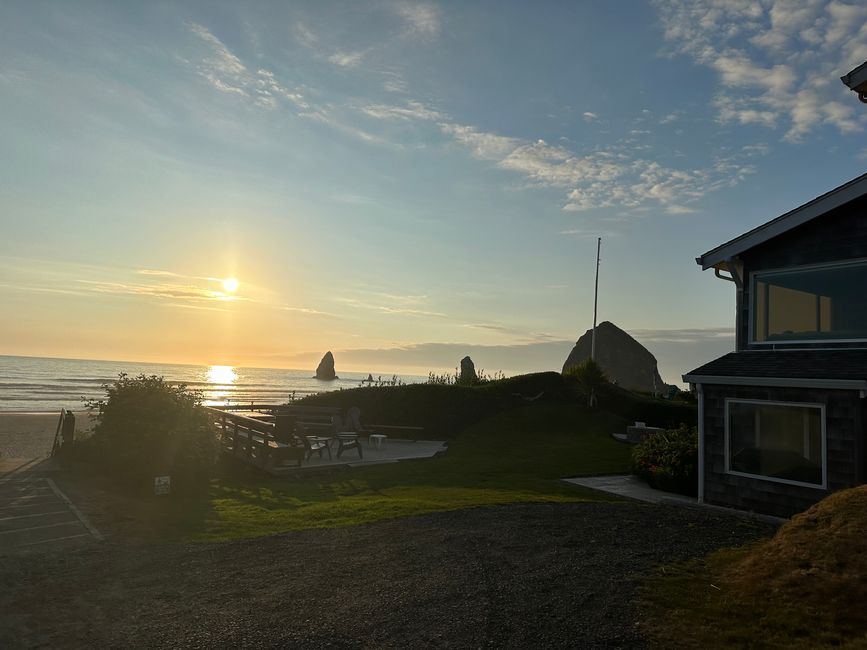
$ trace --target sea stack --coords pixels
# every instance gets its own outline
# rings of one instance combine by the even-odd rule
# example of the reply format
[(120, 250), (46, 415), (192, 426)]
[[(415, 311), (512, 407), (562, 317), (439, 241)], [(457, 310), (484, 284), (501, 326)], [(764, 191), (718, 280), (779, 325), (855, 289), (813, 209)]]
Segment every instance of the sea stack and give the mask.
[[(630, 390), (648, 392), (652, 393), (666, 390), (666, 386), (659, 375), (655, 357), (643, 346), (627, 333), (610, 322), (606, 321), (598, 325), (596, 331), (596, 360), (610, 381)], [(571, 367), (577, 366), (590, 357), (592, 330), (588, 330), (576, 343), (563, 366), (563, 373)]]
[(475, 369), (473, 361), (469, 356), (465, 356), (460, 362), (460, 383), (472, 384), (476, 382), (478, 378)]
[(323, 357), (317, 368), (315, 377), (316, 379), (330, 381), (338, 378), (335, 372), (335, 365), (334, 358), (331, 351), (328, 351)]

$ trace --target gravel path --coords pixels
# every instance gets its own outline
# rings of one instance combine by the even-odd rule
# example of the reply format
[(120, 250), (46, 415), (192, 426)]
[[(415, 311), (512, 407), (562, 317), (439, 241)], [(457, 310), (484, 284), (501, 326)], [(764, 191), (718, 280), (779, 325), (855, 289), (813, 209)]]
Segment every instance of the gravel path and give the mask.
[(634, 588), (654, 565), (706, 554), (717, 547), (735, 545), (774, 532), (772, 527), (706, 511), (630, 503), (587, 503), (500, 506), (426, 515), (351, 528), (304, 531), (256, 540), (215, 545), (130, 546), (111, 541), (72, 553), (0, 559), (0, 647), (187, 647), (394, 648), (579, 648), (644, 646), (635, 624)]

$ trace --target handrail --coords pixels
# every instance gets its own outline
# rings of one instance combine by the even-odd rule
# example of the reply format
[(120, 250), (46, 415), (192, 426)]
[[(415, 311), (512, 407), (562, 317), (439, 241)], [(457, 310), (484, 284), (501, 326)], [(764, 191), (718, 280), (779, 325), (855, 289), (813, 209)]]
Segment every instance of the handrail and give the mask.
[(66, 409), (61, 408), (60, 414), (52, 447), (51, 454), (49, 455), (53, 456), (56, 454), (59, 447), (59, 438), (62, 428), (63, 423), (65, 416)]

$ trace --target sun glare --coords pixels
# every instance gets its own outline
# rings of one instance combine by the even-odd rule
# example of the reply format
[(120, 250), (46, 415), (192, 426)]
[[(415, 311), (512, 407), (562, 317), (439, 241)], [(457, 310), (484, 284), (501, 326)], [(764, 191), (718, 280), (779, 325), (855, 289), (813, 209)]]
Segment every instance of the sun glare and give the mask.
[(239, 286), (238, 280), (234, 278), (228, 278), (223, 281), (223, 286), (224, 290), (228, 293), (232, 293), (236, 292)]
[(212, 365), (208, 367), (207, 375), (207, 379), (210, 383), (229, 385), (234, 383), (238, 378), (233, 366), (217, 365)]

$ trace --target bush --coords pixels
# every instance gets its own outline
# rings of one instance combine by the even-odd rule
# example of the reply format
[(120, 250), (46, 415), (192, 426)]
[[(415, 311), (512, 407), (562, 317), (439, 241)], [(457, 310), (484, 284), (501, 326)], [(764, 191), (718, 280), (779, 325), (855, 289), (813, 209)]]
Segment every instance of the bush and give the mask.
[(652, 488), (693, 496), (697, 495), (697, 445), (698, 441), (696, 428), (682, 424), (679, 428), (656, 432), (634, 447), (632, 451), (632, 473), (645, 480)]
[(119, 483), (136, 490), (151, 490), (154, 476), (170, 475), (173, 489), (185, 490), (207, 484), (218, 457), (219, 443), (197, 392), (187, 390), (186, 386), (167, 383), (163, 377), (141, 375), (131, 378), (122, 373), (114, 383), (104, 385), (106, 399), (86, 401), (86, 405), (95, 415), (97, 422), (92, 436), (82, 443), (78, 456), (90, 465), (102, 471)]
[(588, 405), (592, 406), (596, 405), (600, 389), (608, 383), (608, 379), (600, 364), (591, 358), (587, 358), (581, 363), (576, 366), (569, 367), (564, 373), (567, 376), (575, 377), (588, 398)]

